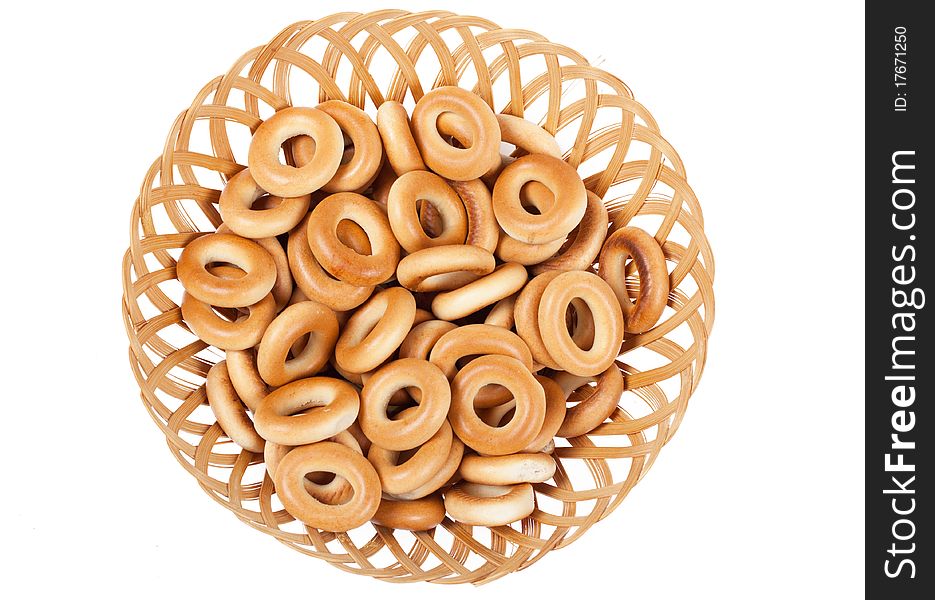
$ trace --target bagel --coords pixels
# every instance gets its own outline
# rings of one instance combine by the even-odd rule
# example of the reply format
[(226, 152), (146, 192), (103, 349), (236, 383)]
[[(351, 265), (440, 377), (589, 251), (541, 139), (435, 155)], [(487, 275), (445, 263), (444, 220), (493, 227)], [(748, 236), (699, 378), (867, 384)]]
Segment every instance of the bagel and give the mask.
[[(451, 383), (451, 406), (449, 420), (454, 431), (465, 444), (480, 453), (490, 455), (505, 455), (520, 451), (536, 438), (545, 420), (545, 393), (542, 387), (521, 362), (512, 357), (490, 355), (476, 358), (459, 371)], [(492, 427), (483, 422), (475, 411), (474, 401), (480, 388), (490, 384), (498, 384), (507, 388), (516, 401), (516, 409), (513, 419), (503, 427)]]
[[(386, 216), (375, 203), (361, 195), (349, 192), (341, 192), (326, 197), (313, 210), (307, 222), (307, 240), (312, 252), (320, 265), (338, 280), (357, 286), (370, 286), (387, 281), (394, 275), (400, 257), (400, 249)], [(371, 250), (370, 254), (363, 254), (343, 243), (338, 237), (337, 227), (344, 220), (349, 220), (361, 227), (366, 234)]]
[(554, 379), (563, 389), (568, 401), (579, 403), (567, 409), (561, 426), (556, 433), (559, 437), (569, 438), (587, 434), (613, 414), (625, 389), (625, 381), (618, 367), (614, 364), (597, 377), (597, 385), (593, 388), (586, 385), (589, 381), (594, 381), (593, 377), (578, 377), (568, 373), (558, 373)]
[(592, 266), (602, 247), (608, 231), (608, 214), (602, 199), (592, 192), (587, 191), (587, 206), (582, 220), (569, 237), (571, 241), (564, 249), (554, 256), (535, 265), (532, 270), (535, 275), (548, 270), (587, 270)]
[(527, 272), (523, 266), (515, 263), (506, 263), (498, 267), (491, 273), (458, 289), (437, 294), (432, 301), (432, 312), (439, 318), (450, 321), (462, 318), (515, 293), (521, 289), (527, 280)]
[(556, 467), (555, 461), (549, 454), (538, 453), (519, 453), (506, 456), (484, 456), (472, 455), (464, 457), (459, 470), (462, 477), (466, 481), (488, 485), (513, 485), (521, 483), (538, 483), (548, 481), (554, 474)]
[(315, 377), (291, 382), (273, 391), (261, 402), (254, 415), (254, 420), (257, 431), (265, 440), (285, 445), (296, 446), (315, 443), (333, 436), (346, 429), (356, 420), (359, 409), (359, 397), (355, 388), (345, 381), (324, 377)]
[[(359, 420), (362, 431), (376, 445), (388, 450), (402, 451), (417, 447), (432, 437), (444, 423), (450, 407), (450, 389), (444, 373), (434, 363), (414, 358), (402, 358), (379, 368), (367, 379), (361, 393), (361, 404)], [(406, 388), (417, 388), (421, 392), (418, 406), (405, 410), (392, 420), (387, 415), (387, 408), (393, 393)], [(443, 450), (448, 450), (449, 442)]]
[[(337, 122), (325, 112), (314, 108), (302, 107), (288, 107), (278, 111), (268, 119), (262, 122), (253, 134), (248, 153), (248, 168), (259, 186), (271, 194), (286, 198), (301, 196), (317, 190), (330, 181), (341, 165), (344, 149), (343, 135)], [(281, 164), (280, 159), (281, 148), (288, 140), (303, 135), (311, 137), (316, 145), (312, 160), (297, 167)]]
[(479, 179), (464, 181), (446, 180), (447, 184), (456, 192), (461, 201), (465, 211), (467, 220), (467, 233), (463, 244), (480, 247), (492, 253), (496, 250), (499, 238), (499, 229), (493, 210), (491, 193), (485, 184)]
[[(410, 458), (401, 464), (397, 464), (399, 452), (383, 448), (374, 443), (367, 454), (367, 458), (378, 473), (384, 492), (395, 495), (410, 492), (426, 484), (447, 461), (452, 444), (452, 428), (444, 419), (439, 429), (426, 441), (418, 447)], [(404, 417), (415, 408), (409, 408), (399, 413)]]
[[(227, 308), (245, 307), (258, 303), (271, 292), (277, 276), (276, 266), (270, 254), (254, 241), (232, 234), (220, 234), (216, 233), (198, 237), (187, 244), (183, 250), (176, 266), (177, 279), (191, 296), (212, 306)], [(242, 277), (231, 279), (211, 274), (206, 268), (212, 263), (229, 263), (245, 272)]]
[[(347, 501), (353, 492), (351, 486), (343, 477), (326, 472), (315, 472), (306, 474), (305, 488), (308, 493), (321, 502), (329, 504), (339, 504)], [(263, 453), (267, 471), (272, 479), (275, 475), (275, 472), (283, 457), (296, 447), (266, 442)], [(325, 440), (339, 443), (363, 455), (361, 448), (357, 440), (347, 431), (343, 431)]]
[(399, 346), (411, 330), (415, 318), (416, 308), (415, 299), (408, 290), (398, 287), (386, 289), (375, 295), (354, 313), (345, 326), (335, 346), (335, 359), (342, 368), (354, 373), (364, 373), (375, 368), (385, 361)]
[[(338, 324), (336, 316), (330, 308), (314, 301), (306, 301), (289, 306), (269, 324), (259, 344), (257, 354), (257, 368), (263, 380), (271, 386), (279, 386), (304, 377), (308, 377), (315, 374), (325, 366), (338, 338)], [(294, 344), (306, 335), (310, 336), (300, 353), (290, 359), (289, 354)]]
[(517, 294), (514, 306), (514, 321), (516, 332), (526, 343), (535, 361), (539, 364), (552, 369), (560, 369), (559, 365), (552, 357), (543, 340), (539, 329), (538, 314), (538, 308), (545, 289), (551, 281), (561, 273), (560, 271), (547, 271), (531, 279), (527, 285)]
[[(477, 355), (500, 355), (513, 357), (521, 362), (526, 370), (531, 372), (533, 368), (533, 360), (528, 348), (521, 338), (507, 329), (484, 324), (470, 324), (453, 329), (444, 334), (435, 342), (428, 360), (438, 366), (448, 379), (453, 379), (458, 370), (457, 363), (461, 359)], [(480, 389), (473, 403), (477, 408), (484, 408), (508, 402), (512, 397), (508, 391), (499, 386), (491, 386)]]
[[(545, 418), (541, 429), (536, 437), (522, 452), (526, 453), (545, 452), (562, 426), (566, 415), (566, 393), (557, 381), (537, 374), (536, 379), (544, 389), (546, 401)], [(489, 408), (481, 413), (481, 419), (490, 426), (496, 427), (502, 424), (509, 415), (511, 419), (516, 402), (512, 399), (507, 403)], [(564, 372), (558, 375), (569, 375)]]
[[(563, 238), (582, 220), (587, 204), (586, 191), (583, 182), (573, 167), (560, 159), (542, 154), (531, 154), (518, 159), (506, 167), (497, 179), (492, 196), (494, 213), (501, 228), (512, 238), (530, 244), (542, 244)], [(553, 201), (550, 207), (539, 214), (531, 214), (522, 206), (520, 193), (524, 185), (533, 181), (542, 183), (552, 192)]]
[(535, 509), (535, 496), (532, 486), (528, 483), (509, 486), (492, 486), (461, 481), (445, 493), (445, 509), (452, 519), (466, 525), (493, 526), (507, 525), (530, 515)]
[[(253, 240), (270, 254), (274, 262), (276, 271), (276, 278), (271, 292), (276, 302), (276, 308), (277, 312), (286, 306), (294, 290), (294, 284), (286, 252), (279, 240), (275, 237), (267, 237)], [(216, 233), (231, 233), (231, 229), (222, 223), (217, 229)]]
[[(611, 287), (621, 307), (627, 332), (633, 334), (643, 333), (653, 327), (662, 315), (668, 300), (669, 290), (669, 280), (664, 253), (654, 238), (638, 227), (623, 227), (618, 229), (606, 239), (599, 258), (600, 266), (598, 273)], [(639, 276), (639, 290), (635, 303), (631, 301), (626, 288), (625, 264), (628, 257), (632, 258)]]
[(412, 500), (422, 498), (437, 491), (445, 486), (453, 477), (458, 477), (457, 472), (463, 456), (465, 446), (457, 437), (453, 435), (451, 444), (444, 462), (428, 480), (422, 485), (411, 491), (393, 495), (393, 499), (402, 500)]
[[(595, 375), (607, 369), (614, 361), (619, 353), (624, 334), (624, 323), (620, 307), (610, 286), (602, 279), (593, 273), (582, 271), (568, 271), (560, 274), (549, 282), (542, 294), (537, 312), (539, 330), (543, 342), (549, 350), (549, 354), (562, 370), (583, 376)], [(569, 333), (566, 321), (566, 311), (575, 298), (580, 298), (586, 305), (592, 316), (594, 327), (592, 334), (593, 342), (587, 350), (578, 345)]]
[(287, 249), (288, 260), (296, 285), (307, 298), (325, 305), (335, 311), (345, 311), (353, 309), (365, 302), (371, 296), (374, 286), (357, 286), (335, 279), (322, 268), (312, 252), (308, 243), (307, 228), (308, 217), (289, 234)]
[(261, 401), (269, 393), (269, 388), (259, 373), (256, 361), (256, 352), (251, 348), (249, 349), (233, 351), (229, 350), (226, 353), (227, 368), (231, 382), (238, 396), (251, 411), (255, 411)]
[(414, 358), (427, 359), (432, 348), (439, 338), (449, 331), (457, 328), (457, 324), (439, 320), (431, 320), (414, 327), (404, 340), (399, 349), (399, 358)]
[[(276, 471), (274, 479), (277, 496), (288, 513), (308, 526), (328, 531), (339, 532), (351, 530), (369, 521), (380, 507), (380, 480), (372, 465), (362, 456), (353, 450), (335, 442), (320, 442), (292, 450), (283, 457)], [(354, 491), (351, 497), (344, 504), (329, 505), (317, 500), (309, 494), (305, 487), (307, 472), (334, 472), (344, 478)]]
[(219, 211), (224, 222), (233, 232), (247, 238), (269, 238), (288, 232), (302, 220), (308, 211), (311, 200), (310, 194), (287, 198), (279, 198), (279, 202), (272, 208), (260, 210), (254, 208), (255, 202), (266, 193), (254, 179), (249, 169), (243, 169), (229, 180), (221, 193), (219, 201)]
[(205, 387), (209, 405), (213, 412), (218, 424), (224, 432), (224, 434), (246, 451), (257, 453), (262, 453), (265, 442), (257, 432), (231, 382), (225, 361), (221, 361), (213, 366), (208, 372)]
[[(458, 194), (439, 175), (426, 171), (409, 171), (399, 176), (391, 186), (387, 200), (387, 214), (392, 231), (401, 246), (408, 252), (412, 253), (425, 248), (465, 243), (468, 227), (465, 208)], [(429, 203), (437, 213), (438, 221), (441, 226), (435, 237), (430, 237), (424, 230), (417, 207), (420, 200), (423, 206)]]
[(445, 510), (444, 503), (440, 494), (433, 494), (420, 499), (406, 501), (383, 498), (377, 511), (371, 520), (375, 524), (393, 529), (398, 529), (412, 531), (424, 531), (434, 528), (445, 519)]
[(509, 330), (513, 328), (515, 323), (514, 314), (514, 308), (517, 295), (514, 294), (497, 302), (490, 310), (485, 317), (484, 324), (491, 325)]
[[(265, 331), (276, 315), (276, 303), (271, 292), (258, 302), (245, 308), (248, 314), (230, 322), (218, 315), (208, 303), (203, 302), (186, 292), (183, 296), (181, 307), (182, 317), (193, 333), (205, 342), (223, 350), (243, 350), (257, 345)], [(210, 269), (213, 274), (236, 280), (238, 274), (242, 274), (241, 270), (231, 267), (214, 267)]]
[(389, 100), (382, 103), (377, 111), (376, 124), (383, 143), (388, 163), (398, 176), (410, 171), (427, 170), (412, 135), (409, 117), (406, 110), (402, 104), (396, 101)]
[[(417, 101), (411, 117), (412, 132), (423, 161), (431, 170), (447, 179), (462, 181), (477, 179), (499, 163), (500, 131), (496, 116), (487, 104), (476, 95), (466, 90), (453, 86), (443, 86), (428, 92)], [(438, 131), (438, 118), (444, 113), (453, 113), (463, 119), (470, 133), (470, 148), (458, 148), (448, 143)]]
[(496, 114), (502, 141), (514, 145), (517, 149), (529, 154), (544, 154), (560, 159), (562, 155), (557, 141), (549, 132), (532, 122), (518, 116), (503, 114)]
[[(334, 174), (327, 182), (321, 186), (321, 190), (328, 193), (345, 192), (360, 192), (369, 186), (375, 178), (383, 160), (383, 145), (377, 127), (364, 111), (350, 103), (337, 100), (328, 100), (315, 107), (330, 116), (338, 125), (342, 133), (342, 155), (346, 154), (344, 138), (348, 137), (353, 145), (353, 152), (349, 160), (341, 162)], [(292, 152), (298, 167), (314, 162), (317, 149), (317, 142), (309, 136), (299, 136), (292, 140)]]
[(397, 279), (402, 286), (413, 291), (424, 292), (449, 291), (464, 286), (493, 271), (496, 264), (494, 256), (489, 252), (479, 247), (466, 245), (447, 245), (430, 247), (411, 253), (400, 261), (397, 270)]

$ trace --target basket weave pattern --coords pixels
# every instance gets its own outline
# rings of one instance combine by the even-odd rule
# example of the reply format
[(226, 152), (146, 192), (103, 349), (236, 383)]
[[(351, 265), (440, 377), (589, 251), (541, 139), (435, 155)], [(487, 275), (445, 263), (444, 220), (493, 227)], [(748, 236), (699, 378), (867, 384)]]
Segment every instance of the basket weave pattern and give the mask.
[[(173, 123), (161, 155), (148, 171), (132, 212), (130, 246), (123, 263), (123, 315), (130, 342), (130, 360), (145, 406), (166, 437), (170, 451), (210, 496), (251, 526), (304, 553), (318, 557), (341, 569), (387, 580), (484, 583), (529, 566), (550, 551), (565, 547), (614, 510), (644, 475), (678, 427), (703, 370), (714, 313), (714, 260), (703, 230), (702, 212), (676, 151), (661, 135), (654, 119), (618, 78), (589, 64), (580, 54), (529, 31), (503, 29), (484, 19), (441, 12), (412, 13), (390, 10), (364, 14), (344, 13), (288, 26), (267, 44), (245, 53), (228, 72), (207, 84)], [(455, 84), (475, 92), (496, 111), (532, 119), (558, 138), (568, 162), (579, 170), (587, 188), (606, 200), (613, 228), (632, 223), (645, 228), (661, 243), (669, 265), (671, 290), (665, 315), (652, 330), (626, 338), (618, 364), (627, 389), (611, 419), (584, 437), (556, 441), (557, 470), (553, 481), (536, 485), (537, 511), (513, 527), (469, 527), (447, 519), (433, 531), (411, 533), (370, 525), (348, 533), (332, 534), (303, 526), (282, 509), (260, 455), (242, 450), (226, 438), (207, 407), (204, 382), (208, 369), (224, 355), (192, 335), (182, 321), (175, 263), (186, 243), (221, 224), (217, 204), (223, 183), (245, 166), (250, 133), (276, 109), (334, 99), (344, 100), (373, 113), (384, 100), (398, 100), (410, 107), (430, 88)], [(632, 268), (626, 284), (634, 298), (639, 288), (639, 276)]]

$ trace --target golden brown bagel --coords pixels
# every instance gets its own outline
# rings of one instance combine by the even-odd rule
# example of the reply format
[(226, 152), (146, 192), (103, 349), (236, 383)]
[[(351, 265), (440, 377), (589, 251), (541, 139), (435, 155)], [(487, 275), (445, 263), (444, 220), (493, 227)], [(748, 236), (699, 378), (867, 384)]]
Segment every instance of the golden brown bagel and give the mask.
[[(308, 220), (307, 240), (312, 252), (320, 265), (337, 279), (355, 286), (372, 286), (386, 281), (394, 275), (400, 257), (400, 249), (386, 216), (371, 200), (359, 194), (348, 192), (343, 192), (330, 195), (321, 201), (312, 212)], [(370, 254), (363, 254), (344, 244), (338, 237), (337, 228), (343, 220), (352, 221), (362, 228), (366, 234), (371, 249)]]
[[(654, 238), (638, 227), (621, 227), (608, 237), (601, 252), (599, 275), (609, 284), (617, 298), (624, 316), (626, 331), (632, 334), (642, 333), (652, 328), (661, 316), (665, 308), (669, 292), (669, 280), (664, 253)], [(635, 303), (631, 301), (626, 288), (625, 263), (631, 256), (639, 274), (639, 292)]]
[(335, 359), (342, 368), (354, 373), (364, 373), (377, 367), (388, 358), (399, 346), (411, 330), (416, 310), (415, 299), (409, 291), (400, 287), (392, 287), (384, 290), (374, 296), (355, 312), (347, 323), (338, 340), (335, 349)]
[[(466, 90), (452, 86), (444, 86), (428, 92), (417, 102), (412, 114), (411, 122), (413, 135), (423, 160), (431, 170), (448, 179), (464, 181), (478, 178), (499, 163), (500, 132), (496, 117), (488, 105), (476, 95)], [(470, 148), (460, 148), (451, 145), (441, 136), (437, 123), (442, 113), (453, 113), (462, 118), (470, 132)]]
[(580, 377), (564, 372), (556, 374), (555, 380), (563, 389), (568, 401), (577, 403), (566, 411), (561, 427), (557, 430), (556, 435), (567, 438), (585, 435), (602, 423), (614, 412), (625, 389), (625, 381), (617, 365), (613, 364), (596, 378), (597, 384), (594, 388), (586, 385), (594, 377)]
[[(359, 192), (368, 187), (375, 178), (383, 160), (383, 146), (377, 127), (365, 112), (352, 104), (337, 100), (330, 100), (319, 104), (316, 108), (332, 117), (342, 131), (342, 155), (344, 151), (343, 137), (348, 137), (353, 145), (353, 153), (348, 161), (341, 164), (328, 182), (320, 187), (326, 193), (347, 192)], [(299, 136), (292, 141), (292, 152), (297, 166), (301, 167), (314, 161), (317, 150), (317, 144), (313, 138), (306, 136)]]
[[(467, 217), (463, 203), (457, 193), (439, 175), (426, 171), (409, 171), (399, 176), (390, 189), (387, 201), (387, 214), (392, 231), (401, 246), (409, 253), (431, 247), (465, 243), (468, 228)], [(430, 204), (437, 213), (441, 229), (435, 237), (430, 237), (423, 228), (417, 206), (420, 201), (423, 205)]]
[(424, 292), (447, 291), (464, 286), (493, 271), (497, 262), (490, 252), (476, 246), (460, 245), (446, 245), (426, 248), (409, 254), (400, 261), (397, 270), (397, 279), (402, 286), (413, 291)]
[(445, 494), (445, 509), (453, 520), (469, 525), (494, 526), (506, 525), (527, 517), (535, 510), (535, 498), (532, 486), (528, 483), (511, 486), (491, 486), (461, 481)]
[[(338, 323), (333, 311), (328, 307), (313, 301), (307, 301), (289, 306), (272, 321), (263, 335), (258, 348), (257, 359), (258, 371), (265, 382), (272, 386), (279, 386), (298, 379), (316, 374), (325, 366), (338, 338)], [(296, 341), (308, 334), (312, 335), (298, 355), (289, 359), (289, 353)]]
[(256, 354), (254, 349), (250, 349), (226, 352), (226, 361), (230, 379), (238, 396), (251, 411), (255, 411), (261, 401), (269, 393), (269, 388), (259, 373), (256, 362)]
[(221, 193), (219, 201), (219, 210), (224, 223), (236, 234), (249, 238), (264, 238), (273, 237), (289, 231), (303, 219), (308, 210), (311, 200), (310, 194), (287, 198), (283, 198), (272, 208), (260, 210), (254, 208), (254, 203), (266, 193), (255, 181), (249, 169), (244, 169), (229, 180)]
[[(271, 194), (286, 198), (301, 196), (318, 190), (332, 178), (340, 166), (344, 150), (344, 143), (341, 128), (331, 116), (321, 110), (305, 107), (287, 107), (279, 111), (259, 125), (253, 136), (248, 153), (248, 166), (253, 177), (259, 186)], [(282, 145), (290, 139), (303, 135), (310, 136), (315, 142), (315, 151), (313, 159), (299, 167), (286, 166), (279, 161)]]
[[(452, 430), (447, 421), (442, 421), (442, 425), (428, 440), (421, 444), (412, 456), (402, 464), (397, 464), (399, 452), (382, 448), (375, 443), (370, 448), (367, 457), (378, 473), (384, 492), (393, 495), (410, 493), (427, 483), (447, 461), (452, 441)], [(406, 416), (413, 408), (402, 411), (401, 415)]]
[(355, 388), (345, 381), (324, 377), (313, 377), (292, 382), (273, 391), (262, 401), (254, 416), (257, 432), (266, 440), (285, 445), (296, 446), (314, 443), (331, 437), (348, 428), (357, 417), (359, 409), (359, 397)]
[[(624, 334), (623, 316), (612, 289), (605, 281), (593, 273), (582, 271), (568, 271), (560, 274), (549, 282), (542, 294), (537, 311), (539, 329), (543, 343), (549, 350), (549, 354), (562, 370), (583, 376), (595, 375), (607, 369), (614, 361), (619, 353)], [(594, 323), (593, 342), (586, 350), (578, 346), (567, 329), (566, 314), (569, 306), (578, 297), (586, 304)]]
[(263, 453), (264, 441), (257, 432), (231, 382), (225, 361), (220, 361), (209, 370), (206, 381), (206, 392), (209, 404), (222, 430), (231, 440), (245, 450), (257, 453)]
[(584, 216), (579, 224), (569, 237), (570, 244), (554, 256), (534, 266), (532, 272), (536, 274), (549, 270), (587, 270), (592, 266), (602, 247), (608, 230), (608, 214), (602, 200), (595, 194), (589, 191), (587, 193), (588, 202)]
[[(541, 154), (532, 154), (520, 158), (505, 168), (497, 180), (492, 194), (494, 213), (501, 228), (512, 238), (530, 244), (542, 244), (563, 238), (582, 220), (587, 204), (586, 191), (583, 182), (573, 167), (559, 159)], [(522, 206), (520, 194), (523, 186), (531, 182), (541, 182), (552, 192), (554, 199), (551, 206), (539, 214), (532, 214)]]
[(464, 453), (465, 446), (457, 437), (453, 435), (450, 447), (444, 463), (436, 471), (429, 480), (422, 485), (412, 491), (393, 495), (393, 499), (404, 500), (412, 500), (422, 498), (437, 491), (446, 485), (454, 477), (458, 477), (457, 472)]
[(507, 263), (498, 267), (491, 273), (460, 288), (450, 291), (437, 294), (432, 301), (432, 312), (441, 319), (452, 321), (464, 317), (517, 292), (526, 283), (527, 273), (523, 266), (515, 263)]
[[(379, 368), (367, 379), (361, 393), (361, 406), (359, 420), (362, 431), (374, 444), (388, 450), (400, 451), (414, 448), (424, 443), (436, 433), (445, 421), (450, 405), (450, 389), (444, 373), (435, 365), (425, 360), (413, 358), (402, 358)], [(404, 411), (391, 420), (387, 414), (390, 399), (395, 392), (407, 388), (417, 388), (420, 392), (420, 401), (417, 406)], [(444, 449), (447, 454), (449, 442)]]
[[(321, 442), (291, 450), (278, 465), (274, 479), (276, 492), (285, 509), (295, 518), (309, 526), (327, 531), (341, 532), (356, 528), (371, 519), (380, 505), (380, 482), (377, 473), (365, 458), (353, 450), (335, 442)], [(353, 494), (346, 503), (333, 505), (322, 503), (311, 496), (306, 489), (306, 474), (312, 472), (332, 472), (344, 478), (353, 489)]]
[[(247, 307), (261, 301), (271, 291), (276, 280), (276, 267), (271, 255), (255, 242), (236, 235), (215, 233), (199, 237), (188, 243), (181, 253), (176, 269), (178, 279), (187, 292), (197, 299), (216, 307), (229, 308)], [(245, 272), (241, 278), (229, 279), (208, 273), (207, 266), (213, 263), (229, 263)]]
[(336, 279), (326, 272), (318, 262), (309, 246), (307, 231), (308, 216), (289, 235), (287, 251), (289, 265), (297, 287), (310, 299), (325, 305), (336, 311), (345, 311), (353, 309), (365, 302), (371, 296), (374, 286), (356, 286)]
[(371, 521), (376, 524), (393, 529), (415, 531), (425, 531), (435, 527), (445, 519), (444, 503), (440, 494), (434, 494), (420, 499), (407, 501), (383, 498), (377, 511)]
[[(489, 355), (474, 359), (458, 372), (451, 384), (451, 406), (449, 421), (456, 434), (464, 443), (480, 453), (491, 455), (505, 455), (520, 451), (536, 438), (543, 425), (545, 417), (545, 394), (543, 388), (521, 362), (511, 357), (494, 355)], [(516, 400), (516, 409), (513, 419), (504, 427), (492, 427), (483, 422), (475, 411), (474, 400), (480, 388), (490, 384), (498, 384), (507, 388)]]
[(412, 134), (409, 117), (403, 105), (396, 101), (389, 100), (380, 105), (377, 111), (376, 123), (386, 152), (387, 162), (398, 176), (407, 172), (427, 169), (422, 159)]
[[(270, 254), (274, 262), (276, 271), (276, 279), (271, 292), (276, 302), (276, 308), (277, 312), (286, 306), (294, 290), (294, 283), (285, 250), (277, 237), (257, 238), (254, 241)], [(216, 233), (231, 233), (230, 227), (223, 223), (218, 228)]]
[(548, 481), (554, 474), (556, 467), (555, 460), (547, 454), (539, 452), (535, 453), (518, 453), (505, 456), (485, 456), (471, 455), (464, 458), (460, 467), (460, 473), (465, 481), (489, 485), (513, 485), (521, 483), (536, 483)]
[(533, 278), (518, 294), (514, 306), (514, 318), (516, 332), (526, 343), (535, 361), (540, 364), (553, 369), (560, 369), (559, 365), (551, 356), (543, 341), (539, 330), (538, 315), (538, 309), (543, 292), (549, 283), (562, 272), (559, 271), (547, 271)]

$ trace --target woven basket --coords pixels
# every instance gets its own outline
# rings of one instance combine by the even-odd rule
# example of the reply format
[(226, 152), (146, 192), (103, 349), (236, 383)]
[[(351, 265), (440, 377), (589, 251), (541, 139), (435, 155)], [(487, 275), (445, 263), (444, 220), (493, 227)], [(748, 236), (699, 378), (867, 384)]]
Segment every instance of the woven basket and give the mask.
[[(531, 565), (549, 552), (567, 546), (615, 509), (644, 475), (678, 427), (701, 376), (714, 315), (714, 261), (703, 231), (702, 213), (676, 151), (661, 135), (654, 119), (619, 78), (590, 65), (580, 54), (530, 31), (501, 29), (489, 20), (437, 11), (413, 14), (395, 9), (364, 14), (344, 13), (288, 26), (267, 44), (245, 53), (227, 73), (210, 81), (173, 123), (161, 155), (148, 171), (132, 213), (130, 245), (123, 262), (123, 315), (130, 342), (130, 361), (145, 406), (166, 437), (171, 452), (208, 495), (252, 527), (301, 552), (324, 559), (340, 569), (395, 582), (484, 583)], [(347, 533), (334, 534), (304, 527), (282, 509), (260, 455), (243, 451), (225, 437), (206, 403), (204, 376), (224, 354), (194, 337), (182, 322), (175, 265), (181, 249), (202, 231), (213, 231), (221, 222), (216, 204), (225, 181), (244, 166), (251, 132), (274, 111), (291, 104), (312, 106), (327, 99), (343, 99), (371, 113), (385, 100), (398, 100), (410, 107), (430, 88), (455, 84), (475, 92), (496, 110), (530, 119), (556, 135), (569, 163), (578, 169), (588, 189), (605, 199), (614, 228), (630, 222), (654, 233), (669, 261), (671, 290), (665, 315), (651, 331), (626, 338), (618, 364), (625, 377), (626, 390), (612, 418), (586, 436), (556, 441), (554, 481), (535, 485), (538, 509), (519, 524), (490, 528), (465, 526), (447, 519), (433, 531), (413, 533), (369, 525)], [(640, 282), (632, 268), (627, 285), (635, 298)]]

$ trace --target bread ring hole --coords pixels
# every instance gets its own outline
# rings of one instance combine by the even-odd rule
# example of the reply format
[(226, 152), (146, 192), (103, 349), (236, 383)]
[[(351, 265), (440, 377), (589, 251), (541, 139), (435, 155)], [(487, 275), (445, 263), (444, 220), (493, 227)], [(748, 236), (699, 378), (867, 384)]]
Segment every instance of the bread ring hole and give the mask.
[(349, 219), (343, 219), (335, 226), (335, 233), (338, 240), (345, 246), (360, 255), (365, 256), (373, 255), (369, 237), (364, 229), (357, 223)]
[(313, 354), (316, 350), (314, 346), (314, 336), (317, 335), (313, 332), (301, 334), (292, 345), (287, 353), (287, 361), (304, 359), (306, 353)]
[(346, 504), (354, 497), (354, 490), (349, 486), (343, 485), (338, 481), (336, 473), (325, 471), (313, 471), (305, 474), (305, 491), (314, 499), (323, 504), (331, 506), (338, 506)]
[(541, 215), (550, 208), (554, 204), (555, 198), (554, 193), (546, 186), (540, 182), (536, 181), (528, 181), (521, 186), (519, 194), (520, 204), (530, 215)]
[(476, 354), (462, 356), (457, 359), (455, 365), (458, 370), (463, 369), (467, 364), (484, 355)]
[(277, 196), (273, 196), (268, 194), (264, 194), (257, 198), (251, 205), (250, 210), (253, 211), (261, 211), (273, 209), (282, 204), (283, 198)]
[(342, 130), (342, 134), (344, 143), (344, 149), (342, 154), (341, 165), (345, 165), (352, 161), (355, 153), (355, 146), (351, 137), (347, 133)]
[(515, 408), (511, 408), (502, 416), (497, 425), (497, 427), (504, 427), (508, 425), (513, 419), (515, 415)]
[(587, 351), (591, 349), (594, 343), (595, 331), (594, 318), (589, 306), (579, 298), (576, 298), (566, 306), (565, 317), (565, 321), (567, 330), (574, 343), (582, 350)]
[(249, 311), (247, 309), (237, 308), (225, 308), (209, 305), (213, 313), (225, 322), (234, 323), (249, 316)]
[(306, 474), (306, 478), (313, 483), (320, 485), (327, 485), (334, 481), (336, 474), (331, 472), (323, 471), (317, 471)]
[(415, 455), (419, 448), (415, 448), (402, 451), (398, 454), (396, 462), (397, 465), (403, 465)]
[(286, 360), (292, 360), (301, 355), (303, 351), (307, 346), (311, 338), (311, 334), (308, 333), (301, 335), (291, 346)]
[(419, 222), (425, 234), (430, 238), (434, 239), (440, 236), (444, 229), (444, 223), (441, 214), (433, 203), (427, 200), (419, 199), (416, 202), (416, 210), (419, 216)]
[(236, 265), (232, 263), (218, 261), (206, 264), (205, 268), (211, 275), (220, 279), (230, 280), (231, 279), (238, 279), (246, 276), (246, 272)]
[(518, 158), (529, 154), (529, 152), (505, 140), (501, 140), (500, 147), (500, 155), (511, 158)]
[(447, 111), (439, 114), (435, 121), (436, 128), (444, 141), (453, 147), (459, 149), (470, 149), (473, 144), (473, 138), (465, 120), (455, 113)]
[[(309, 161), (313, 160), (316, 149), (316, 142), (311, 136), (305, 135), (298, 135), (284, 141), (280, 149), (280, 159), (284, 164), (288, 164), (292, 166), (298, 166), (294, 158), (296, 150)], [(344, 147), (341, 160), (341, 165), (347, 164), (353, 160), (355, 148), (352, 138), (342, 129), (343, 145)]]
[(595, 381), (591, 381), (578, 388), (571, 393), (566, 400), (566, 404), (570, 407), (589, 400), (597, 391), (597, 384)]
[[(281, 144), (279, 152), (280, 156), (280, 162), (288, 166), (297, 167), (293, 150), (293, 142), (296, 138), (295, 137), (286, 140)], [(302, 136), (295, 136), (298, 137)]]
[(409, 409), (417, 406), (416, 404), (394, 405), (391, 404), (387, 406), (386, 413), (387, 418), (392, 421), (396, 421), (400, 419), (403, 412)]

